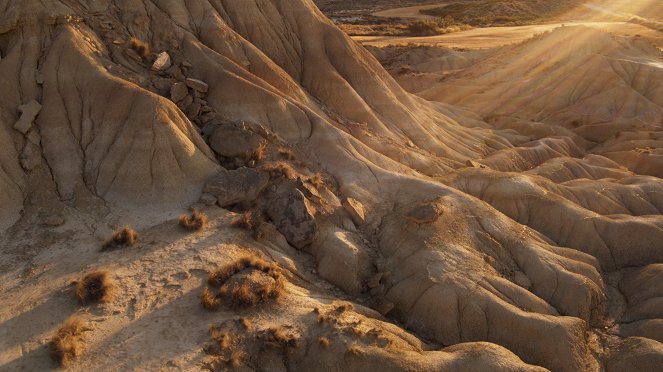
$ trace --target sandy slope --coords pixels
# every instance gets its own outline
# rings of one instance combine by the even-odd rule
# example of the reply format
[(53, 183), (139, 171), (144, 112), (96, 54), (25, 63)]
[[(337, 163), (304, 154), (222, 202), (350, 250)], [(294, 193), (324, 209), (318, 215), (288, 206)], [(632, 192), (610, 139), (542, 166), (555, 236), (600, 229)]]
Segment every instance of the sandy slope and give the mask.
[[(644, 41), (612, 36), (592, 28), (568, 27), (494, 54), (477, 56), (442, 85), (429, 86), (431, 102), (404, 91), (369, 52), (343, 34), (307, 0), (101, 1), (3, 1), (0, 19), (0, 86), (10, 94), (0, 97), (0, 194), (9, 207), (1, 210), (4, 233), (0, 237), (0, 337), (0, 370), (56, 368), (48, 356), (48, 338), (71, 314), (83, 315), (88, 323), (84, 353), (72, 364), (72, 370), (198, 370), (206, 367), (231, 368), (209, 330), (221, 327), (231, 332), (232, 350), (244, 353), (238, 370), (388, 370), (621, 371), (652, 368), (661, 362), (661, 275), (663, 224), (658, 161), (660, 145), (659, 67), (648, 65), (659, 51)], [(209, 313), (199, 302), (207, 273), (250, 252), (279, 265), (285, 279), (282, 298), (247, 309), (226, 306)], [(110, 303), (80, 306), (74, 298), (72, 282), (98, 267), (109, 269), (118, 289)], [(102, 252), (101, 243), (125, 223), (138, 229), (138, 245)], [(210, 224), (201, 232), (184, 232), (175, 221), (189, 206), (203, 209)], [(497, 101), (525, 90), (510, 90), (514, 75), (521, 79), (518, 88), (537, 88), (549, 96), (527, 95), (530, 105)], [(229, 226), (238, 213), (253, 211), (264, 220), (254, 233)], [(272, 326), (280, 326), (297, 341), (279, 346), (265, 338)], [(157, 72), (151, 66), (160, 51), (169, 53), (173, 66)], [(577, 127), (567, 121), (577, 103), (589, 108)], [(128, 41), (132, 34), (150, 44), (153, 53), (143, 53)], [(545, 91), (546, 77), (557, 70), (557, 90)], [(32, 99), (42, 106), (34, 121), (27, 116)], [(569, 42), (583, 53), (554, 54)], [(252, 284), (246, 272), (232, 276), (235, 282)], [(616, 97), (607, 106), (606, 92)]]

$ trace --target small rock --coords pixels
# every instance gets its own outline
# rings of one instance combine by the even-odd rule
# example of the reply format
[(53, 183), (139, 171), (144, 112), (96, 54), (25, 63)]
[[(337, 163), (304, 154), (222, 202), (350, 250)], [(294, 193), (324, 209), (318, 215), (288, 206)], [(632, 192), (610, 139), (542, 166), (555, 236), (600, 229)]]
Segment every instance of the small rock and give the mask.
[(185, 61), (182, 62), (181, 65), (186, 68), (190, 68), (194, 66), (189, 62), (185, 60)]
[(180, 101), (186, 97), (188, 93), (188, 90), (185, 84), (180, 82), (179, 82), (172, 84), (170, 93), (171, 95), (171, 100), (176, 103)]
[(469, 159), (471, 160), (467, 160), (465, 164), (466, 164), (467, 167), (478, 168), (487, 168), (487, 166), (476, 161)]
[(317, 235), (318, 230), (314, 215), (314, 210), (308, 201), (300, 191), (296, 189), (288, 189), (278, 194), (271, 200), (267, 209), (267, 214), (274, 223), (278, 231), (282, 233), (290, 244), (299, 249), (301, 249), (312, 243)]
[(37, 146), (40, 146), (41, 142), (41, 138), (39, 133), (38, 132), (35, 128), (32, 128), (28, 133), (26, 136), (29, 142)]
[(186, 108), (186, 116), (191, 119), (194, 119), (198, 117), (200, 113), (201, 105), (200, 103), (194, 102)]
[(367, 281), (367, 286), (370, 288), (375, 288), (379, 286), (380, 284), (380, 280), (382, 279), (383, 275), (383, 273), (378, 273), (373, 276)]
[(351, 219), (346, 217), (347, 218), (343, 218), (342, 223), (342, 225), (344, 229), (349, 231), (354, 232), (356, 231), (356, 227), (352, 220)]
[(124, 44), (124, 41), (122, 40), (117, 39), (113, 41), (113, 44), (118, 45)]
[(164, 72), (173, 78), (174, 78), (178, 80), (182, 80), (186, 78), (185, 77), (181, 70), (178, 66), (174, 65), (173, 65)]
[(177, 106), (183, 111), (191, 104), (192, 104), (194, 99), (191, 95), (187, 95), (186, 97), (177, 103)]
[(44, 219), (44, 223), (48, 226), (55, 227), (62, 226), (65, 222), (65, 220), (63, 216), (59, 215), (52, 215), (50, 216), (49, 216)]
[(253, 152), (257, 148), (258, 148), (262, 139), (260, 136), (249, 130), (241, 129), (231, 125), (225, 125), (217, 127), (209, 138), (209, 146), (219, 155), (230, 158), (235, 157), (240, 157), (247, 153)]
[(140, 55), (133, 49), (129, 48), (130, 49), (125, 49), (125, 54), (130, 58), (138, 62), (142, 62), (142, 59)]
[(260, 193), (264, 190), (268, 183), (269, 179), (268, 175), (249, 168), (238, 168), (240, 169), (230, 171), (224, 170), (207, 182), (203, 190), (206, 193), (211, 194), (217, 198), (218, 205), (224, 207), (244, 201), (248, 201), (256, 199)]
[(204, 93), (208, 92), (209, 87), (208, 84), (200, 80), (191, 78), (187, 78), (186, 81), (186, 85), (194, 90), (199, 92)]
[(37, 72), (35, 77), (37, 84), (42, 85), (44, 84), (45, 79), (43, 73), (39, 72)]
[(20, 156), (19, 155), (21, 166), (26, 170), (32, 170), (42, 163), (41, 150), (37, 145), (28, 142), (25, 146)]
[(385, 316), (394, 308), (394, 304), (391, 302), (383, 298), (381, 298), (381, 299), (377, 301), (375, 308), (378, 312), (384, 316)]
[(363, 206), (360, 202), (353, 198), (348, 197), (343, 200), (342, 204), (344, 208), (348, 213), (356, 225), (362, 225), (365, 221), (365, 211)]
[(207, 193), (203, 193), (200, 198), (199, 202), (208, 206), (212, 206), (216, 204), (217, 203), (217, 199), (214, 195)]
[(21, 112), (21, 116), (14, 126), (13, 128), (26, 135), (40, 111), (42, 106), (39, 102), (33, 100), (28, 103), (18, 107), (19, 112)]
[(439, 204), (435, 203), (425, 203), (417, 206), (413, 209), (407, 213), (407, 217), (417, 224), (422, 224), (434, 222), (443, 212), (442, 208)]

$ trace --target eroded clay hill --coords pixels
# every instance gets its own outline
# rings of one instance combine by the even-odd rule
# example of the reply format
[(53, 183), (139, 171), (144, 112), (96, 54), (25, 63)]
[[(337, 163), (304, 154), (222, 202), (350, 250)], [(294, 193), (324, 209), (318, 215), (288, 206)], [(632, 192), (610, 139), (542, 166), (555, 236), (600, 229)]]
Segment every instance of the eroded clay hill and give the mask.
[[(200, 369), (363, 370), (376, 367), (388, 370), (628, 370), (660, 366), (663, 354), (659, 304), (663, 233), (661, 180), (605, 152), (588, 152), (595, 140), (560, 125), (546, 125), (525, 117), (490, 120), (486, 112), (426, 101), (403, 90), (364, 48), (353, 42), (320, 13), (310, 0), (292, 0), (32, 1), (0, 1), (0, 85), (4, 93), (0, 99), (0, 170), (3, 232), (1, 258), (0, 369), (53, 369), (48, 353), (50, 336), (74, 313), (83, 316), (87, 325), (58, 333), (85, 340), (68, 367), (74, 369)], [(114, 282), (112, 295), (99, 304), (77, 304), (72, 283), (98, 268)], [(208, 214), (204, 228), (190, 233), (177, 226), (176, 217), (190, 206)], [(138, 229), (137, 242), (121, 236), (100, 248), (113, 229), (129, 223)], [(617, 120), (649, 120), (656, 112), (613, 113), (611, 128), (626, 128)], [(220, 267), (230, 278), (224, 281), (206, 280), (208, 272)], [(180, 223), (195, 229), (196, 215)], [(660, 99), (654, 86), (644, 89)], [(459, 96), (453, 103), (471, 106)]]

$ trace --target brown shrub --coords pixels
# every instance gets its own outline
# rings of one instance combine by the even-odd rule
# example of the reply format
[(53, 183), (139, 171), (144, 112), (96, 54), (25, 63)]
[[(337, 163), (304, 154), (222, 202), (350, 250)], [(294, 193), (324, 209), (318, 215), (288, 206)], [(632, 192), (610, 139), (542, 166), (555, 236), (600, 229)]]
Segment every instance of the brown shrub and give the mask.
[(260, 225), (262, 221), (258, 218), (256, 213), (252, 211), (247, 211), (234, 218), (231, 222), (231, 226), (244, 229), (250, 231), (256, 231)]
[(269, 173), (271, 179), (276, 179), (284, 177), (290, 180), (294, 180), (297, 176), (297, 173), (291, 165), (282, 161), (273, 163), (267, 164), (261, 167), (260, 169), (265, 172)]
[(137, 232), (128, 226), (124, 226), (114, 232), (111, 238), (102, 245), (102, 250), (108, 250), (121, 247), (129, 247), (135, 245), (137, 240), (138, 236)]
[(134, 36), (132, 36), (129, 41), (130, 47), (136, 51), (143, 59), (147, 59), (150, 55), (151, 54), (151, 50), (148, 44)]
[[(208, 288), (205, 288), (201, 297), (204, 307), (211, 310), (217, 309), (220, 303), (221, 299), (225, 299), (228, 304), (232, 307), (250, 307), (281, 296), (284, 289), (284, 280), (277, 265), (266, 261), (256, 256), (246, 256), (209, 273), (208, 282), (210, 286), (219, 288), (218, 294), (214, 295)], [(246, 269), (256, 270), (273, 279), (268, 281), (253, 281), (248, 277), (243, 278), (243, 282), (226, 283), (231, 277)]]
[(278, 154), (284, 159), (289, 160), (293, 160), (295, 159), (295, 155), (293, 151), (290, 149), (282, 147), (281, 146), (278, 150)]
[(331, 340), (328, 337), (322, 336), (318, 339), (319, 344), (324, 348), (328, 348), (331, 344)]
[(80, 303), (84, 305), (93, 302), (107, 302), (111, 300), (114, 288), (114, 284), (110, 278), (108, 271), (103, 270), (99, 270), (88, 274), (78, 281), (76, 287), (76, 295)]
[(220, 299), (211, 292), (209, 288), (205, 287), (201, 295), (201, 301), (203, 305), (203, 307), (209, 310), (216, 310), (219, 308), (220, 304)]
[(246, 357), (246, 353), (242, 351), (238, 350), (234, 350), (231, 354), (227, 361), (228, 364), (235, 368), (241, 366), (243, 362)]
[(249, 166), (253, 167), (257, 163), (265, 159), (267, 150), (267, 144), (264, 142), (260, 142), (259, 146), (251, 152), (246, 152), (244, 155), (244, 159)]
[(283, 348), (296, 347), (299, 340), (298, 336), (294, 334), (286, 332), (283, 327), (279, 326), (280, 327), (271, 327), (262, 332), (260, 336), (268, 345), (279, 348)]
[(312, 185), (318, 189), (322, 188), (325, 184), (324, 180), (321, 174), (319, 173), (315, 173), (314, 175), (308, 178), (308, 180)]
[(84, 320), (78, 317), (70, 317), (56, 332), (50, 342), (50, 352), (53, 359), (63, 367), (67, 367), (82, 353), (84, 340), (83, 339), (83, 332), (87, 331)]
[(207, 215), (198, 211), (196, 208), (190, 216), (185, 214), (180, 216), (179, 221), (179, 225), (186, 229), (191, 231), (202, 230), (206, 226), (207, 222)]
[(244, 317), (240, 317), (239, 321), (240, 323), (245, 329), (250, 331), (253, 328), (251, 323), (250, 320)]

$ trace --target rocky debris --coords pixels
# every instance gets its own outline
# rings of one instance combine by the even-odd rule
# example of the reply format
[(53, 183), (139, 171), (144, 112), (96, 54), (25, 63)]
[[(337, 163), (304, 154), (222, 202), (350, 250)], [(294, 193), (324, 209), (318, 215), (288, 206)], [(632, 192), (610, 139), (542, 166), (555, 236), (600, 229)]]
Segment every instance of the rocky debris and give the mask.
[(186, 84), (179, 82), (172, 84), (170, 91), (170, 96), (172, 101), (176, 103), (180, 102), (183, 99), (187, 96), (188, 92), (188, 90)]
[(365, 210), (363, 204), (357, 200), (350, 197), (348, 197), (343, 200), (342, 205), (347, 212), (350, 216), (356, 225), (362, 225), (365, 221)]
[(214, 195), (207, 193), (203, 193), (199, 199), (199, 203), (209, 206), (211, 206), (216, 205), (218, 201), (216, 197)]
[(210, 194), (217, 198), (217, 205), (223, 207), (242, 202), (254, 200), (265, 188), (270, 180), (267, 174), (261, 173), (251, 168), (247, 168), (243, 167), (236, 170), (223, 170), (206, 183), (204, 187), (203, 192)]
[(39, 146), (31, 142), (27, 142), (22, 151), (20, 155), (20, 161), (21, 165), (24, 169), (29, 171), (32, 170), (42, 163), (41, 150)]
[(183, 111), (186, 111), (186, 108), (193, 103), (194, 99), (190, 94), (187, 94), (182, 100), (177, 103), (178, 108)]
[(465, 164), (467, 167), (478, 168), (487, 168), (487, 166), (478, 162), (474, 160), (468, 159)]
[(14, 128), (24, 134), (27, 134), (33, 124), (35, 119), (41, 110), (42, 107), (40, 103), (34, 100), (33, 100), (25, 104), (19, 106), (18, 109), (21, 115), (20, 119), (15, 123)]
[(380, 272), (371, 277), (367, 282), (367, 286), (372, 289), (378, 287), (380, 284), (380, 282), (384, 274)]
[(418, 224), (422, 224), (431, 223), (437, 220), (437, 218), (441, 215), (443, 211), (441, 206), (436, 203), (432, 202), (430, 203), (426, 203), (420, 204), (416, 206), (411, 210), (406, 215), (409, 219)]
[(188, 78), (184, 81), (186, 81), (186, 85), (192, 89), (201, 93), (207, 93), (209, 88), (208, 84), (198, 79), (190, 78)]
[(222, 125), (217, 127), (209, 138), (209, 145), (218, 155), (230, 158), (243, 156), (244, 154), (253, 152), (260, 145), (262, 138), (255, 133), (243, 127), (238, 127), (231, 125)]
[(170, 55), (166, 52), (161, 52), (157, 57), (151, 68), (154, 71), (160, 72), (169, 69), (172, 65), (172, 63)]
[(386, 316), (390, 311), (394, 309), (395, 306), (393, 302), (389, 301), (383, 297), (382, 297), (378, 299), (374, 305), (374, 309), (378, 311), (381, 315)]
[(44, 224), (51, 227), (55, 227), (62, 226), (66, 222), (64, 217), (60, 215), (49, 215), (51, 216), (47, 216), (44, 220)]
[(266, 211), (271, 220), (273, 221), (278, 231), (281, 232), (290, 244), (299, 249), (306, 247), (314, 241), (317, 235), (318, 230), (314, 215), (314, 209), (309, 202), (301, 192), (294, 188), (289, 188), (278, 193), (270, 198)]

